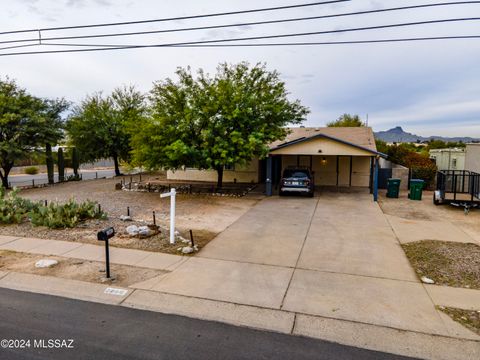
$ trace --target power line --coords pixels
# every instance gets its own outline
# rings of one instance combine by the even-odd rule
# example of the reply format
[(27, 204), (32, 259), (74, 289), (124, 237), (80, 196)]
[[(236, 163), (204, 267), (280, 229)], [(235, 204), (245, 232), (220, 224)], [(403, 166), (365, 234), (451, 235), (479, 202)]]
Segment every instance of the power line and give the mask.
[(162, 22), (192, 19), (214, 17), (234, 15), (252, 13), (272, 11), (308, 7), (353, 1), (351, 0), (333, 0), (329, 1), (325, 1), (302, 4), (298, 4), (281, 6), (264, 8), (252, 9), (227, 12), (212, 13), (206, 14), (184, 16), (167, 18), (153, 19), (136, 21), (105, 23), (82, 25), (58, 27), (54, 27), (37, 29), (29, 29), (10, 31), (0, 32), (0, 35), (7, 34), (21, 33), (43, 31), (63, 30), (84, 28), (103, 27), (150, 23), (157, 22)]
[[(178, 43), (171, 43), (163, 44), (171, 46), (186, 44), (218, 43), (227, 42), (246, 41), (267, 39), (293, 37), (319, 35), (363, 31), (383, 29), (390, 28), (405, 27), (423, 25), (454, 22), (475, 21), (480, 20), (480, 17), (474, 17), (470, 18), (465, 18), (443, 19), (413, 22), (392, 24), (362, 27), (340, 29), (310, 32), (283, 34), (256, 36), (237, 38), (218, 39), (210, 40), (191, 41)], [(41, 41), (52, 40), (57, 40), (53, 38), (45, 38)], [(125, 48), (124, 44), (117, 47), (120, 49)], [(0, 44), (5, 43), (10, 43), (8, 42), (0, 42)], [(136, 45), (129, 46), (130, 48)]]
[[(64, 36), (56, 37), (42, 38), (42, 41), (46, 40), (50, 40), (54, 41), (59, 40), (69, 40), (78, 39), (99, 38), (110, 37), (129, 36), (178, 32), (191, 31), (206, 30), (224, 28), (246, 26), (262, 25), (280, 23), (304, 21), (340, 17), (378, 13), (385, 12), (405, 10), (441, 6), (480, 4), (480, 1), (463, 1), (461, 2), (456, 2), (429, 4), (425, 4), (410, 6), (399, 7), (344, 13), (294, 18), (241, 23), (191, 27), (171, 29), (144, 31), (88, 35)], [(39, 38), (35, 38), (16, 40), (0, 41), (0, 44), (23, 42), (38, 42)]]
[[(312, 42), (297, 42), (275, 43), (252, 43), (230, 44), (182, 44), (178, 45), (164, 44), (128, 45), (108, 44), (80, 44), (58, 43), (46, 43), (41, 45), (50, 46), (61, 46), (84, 47), (111, 47), (113, 48), (121, 46), (126, 49), (131, 48), (165, 47), (176, 47), (199, 48), (230, 47), (260, 47), (283, 46), (299, 46), (322, 45), (355, 44), (377, 43), (400, 42), (439, 40), (470, 39), (480, 39), (480, 35), (457, 35), (455, 36), (418, 37), (408, 38), (378, 39), (364, 40), (329, 41), (321, 42), (316, 41)], [(33, 46), (39, 46), (37, 43)], [(121, 49), (112, 49), (116, 51)], [(93, 52), (96, 49), (92, 49)]]
[(188, 43), (166, 44), (138, 45), (122, 45), (124, 46), (112, 45), (72, 44), (59, 44), (47, 43), (40, 45), (38, 44), (26, 46), (73, 46), (77, 47), (92, 46), (104, 46), (101, 48), (78, 49), (46, 51), (24, 52), (0, 54), (1, 56), (29, 55), (59, 53), (88, 52), (98, 51), (123, 50), (145, 48), (172, 48), (176, 47), (195, 48), (235, 47), (262, 47), (285, 46), (310, 46), (333, 45), (361, 44), (384, 43), (408, 42), (427, 41), (449, 40), (464, 39), (480, 39), (480, 35), (460, 35), (456, 36), (421, 37), (411, 38), (382, 39), (366, 40), (333, 41), (321, 42), (305, 42), (283, 43), (261, 43), (239, 44), (194, 44)]

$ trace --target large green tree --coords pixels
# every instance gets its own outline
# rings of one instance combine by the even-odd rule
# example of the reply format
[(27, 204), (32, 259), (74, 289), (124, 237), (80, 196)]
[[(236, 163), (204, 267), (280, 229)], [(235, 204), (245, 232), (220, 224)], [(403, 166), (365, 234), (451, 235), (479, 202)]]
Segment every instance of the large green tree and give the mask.
[(4, 187), (9, 187), (8, 176), (15, 163), (44, 147), (48, 144), (55, 145), (63, 135), (61, 114), (69, 105), (63, 100), (54, 100), (42, 99), (31, 95), (24, 89), (18, 86), (15, 81), (8, 78), (0, 81), (0, 178)]
[(309, 111), (297, 101), (289, 100), (285, 84), (280, 79), (278, 71), (267, 71), (265, 64), (250, 65), (245, 62), (233, 65), (219, 64), (215, 76), (211, 77), (200, 69), (196, 76), (191, 73), (190, 68), (177, 70), (178, 81), (170, 79), (156, 83), (151, 93), (151, 117), (143, 123), (141, 131), (137, 132), (133, 140), (134, 156), (136, 161), (149, 168), (158, 168), (177, 169), (183, 166), (217, 170), (218, 177), (217, 186), (222, 187), (224, 167), (248, 163), (254, 157), (264, 157), (268, 152), (268, 144), (276, 140), (284, 138), (286, 134), (285, 125), (301, 123)]
[(345, 113), (336, 120), (328, 123), (327, 124), (328, 127), (362, 127), (367, 125), (362, 121), (358, 115), (353, 115)]
[(133, 87), (123, 87), (115, 89), (112, 94), (106, 97), (99, 93), (86, 97), (79, 106), (75, 107), (67, 122), (67, 129), (70, 142), (78, 149), (82, 162), (94, 161), (103, 158), (113, 158), (116, 176), (120, 175), (119, 160), (130, 161), (130, 133), (136, 129), (136, 125), (145, 117), (146, 108), (144, 96)]

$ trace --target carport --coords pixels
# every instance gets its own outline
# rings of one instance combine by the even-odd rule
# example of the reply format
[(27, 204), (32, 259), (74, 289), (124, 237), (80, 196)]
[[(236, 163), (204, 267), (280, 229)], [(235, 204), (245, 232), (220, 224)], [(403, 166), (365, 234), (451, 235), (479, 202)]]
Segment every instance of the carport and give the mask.
[(265, 163), (265, 179), (267, 196), (272, 196), (274, 188), (278, 187), (284, 168), (291, 166), (308, 166), (314, 173), (315, 186), (352, 187), (363, 187), (370, 190), (376, 201), (378, 185), (378, 159), (386, 156), (377, 151), (372, 129), (367, 127), (349, 127), (335, 128), (293, 128), (284, 141), (273, 143), (270, 147), (270, 151)]

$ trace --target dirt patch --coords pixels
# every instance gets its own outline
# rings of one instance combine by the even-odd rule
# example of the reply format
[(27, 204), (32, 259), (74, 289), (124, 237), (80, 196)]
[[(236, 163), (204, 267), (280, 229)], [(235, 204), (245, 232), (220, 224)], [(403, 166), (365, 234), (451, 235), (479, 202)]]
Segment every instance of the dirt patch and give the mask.
[[(55, 230), (42, 227), (34, 227), (28, 222), (17, 225), (0, 226), (0, 234), (97, 244), (96, 235), (98, 231), (112, 225), (118, 234), (124, 234), (126, 226), (134, 224), (140, 226), (153, 223), (153, 211), (155, 211), (156, 223), (166, 230), (169, 225), (169, 198), (161, 199), (158, 193), (128, 192), (115, 189), (115, 185), (120, 179), (101, 179), (78, 182), (74, 182), (59, 184), (49, 187), (24, 190), (20, 192), (20, 196), (34, 200), (41, 200), (56, 201), (62, 203), (74, 197), (77, 201), (93, 200), (97, 201), (108, 215), (108, 220), (91, 220), (73, 229), (63, 229)], [(195, 243), (201, 248), (217, 235), (230, 225), (257, 203), (258, 199), (246, 198), (218, 197), (206, 195), (197, 195), (179, 194), (176, 200), (176, 219), (177, 229), (184, 238), (190, 239), (189, 230), (193, 231)], [(177, 248), (183, 244), (170, 245), (168, 241), (168, 233), (164, 231), (157, 235), (143, 240), (124, 236), (117, 236), (110, 242), (113, 246), (178, 254)], [(127, 206), (134, 221), (130, 222), (124, 222), (119, 219), (121, 215), (127, 215)]]
[(480, 311), (472, 310), (468, 310), (446, 307), (437, 307), (442, 311), (449, 315), (453, 319), (477, 334), (480, 335)]
[[(129, 266), (115, 264), (111, 264), (111, 273), (114, 278), (114, 281), (105, 281), (105, 264), (100, 262), (90, 261), (52, 256), (37, 255), (10, 251), (0, 251), (0, 269), (3, 271), (12, 271), (40, 275), (52, 276), (61, 278), (78, 280), (87, 282), (113, 284), (120, 286), (126, 287), (135, 283), (147, 280), (166, 273), (166, 272), (158, 270)], [(36, 268), (35, 264), (38, 260), (47, 258), (57, 260), (58, 264), (51, 268)]]
[(475, 289), (480, 289), (480, 246), (472, 243), (461, 243), (430, 240), (425, 240), (402, 245), (403, 249), (419, 277), (425, 276), (435, 281), (435, 284)]

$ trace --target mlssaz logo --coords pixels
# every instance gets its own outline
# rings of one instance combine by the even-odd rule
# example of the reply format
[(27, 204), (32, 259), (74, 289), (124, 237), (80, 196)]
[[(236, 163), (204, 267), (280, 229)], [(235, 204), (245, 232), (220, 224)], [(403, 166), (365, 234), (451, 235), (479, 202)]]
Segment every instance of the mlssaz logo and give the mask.
[(53, 349), (58, 349), (62, 348), (69, 349), (74, 349), (74, 344), (73, 346), (74, 340), (72, 339), (34, 339), (34, 347), (36, 348)]

